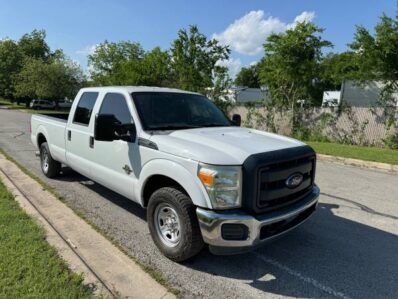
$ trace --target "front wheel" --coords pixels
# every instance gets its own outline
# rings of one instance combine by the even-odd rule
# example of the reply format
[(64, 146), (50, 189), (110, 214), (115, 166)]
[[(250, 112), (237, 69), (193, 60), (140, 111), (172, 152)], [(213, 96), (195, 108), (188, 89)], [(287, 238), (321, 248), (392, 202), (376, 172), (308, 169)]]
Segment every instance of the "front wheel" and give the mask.
[(148, 225), (152, 238), (157, 246), (164, 255), (173, 261), (180, 262), (188, 259), (199, 253), (202, 249), (204, 245), (196, 215), (195, 207), (189, 197), (184, 193), (176, 188), (170, 187), (164, 187), (154, 192), (149, 201), (147, 212)]
[(45, 142), (41, 144), (40, 149), (40, 153), (41, 167), (42, 171), (47, 177), (51, 178), (56, 177), (59, 173), (61, 169), (61, 163), (53, 159), (50, 153), (50, 151), (47, 142)]

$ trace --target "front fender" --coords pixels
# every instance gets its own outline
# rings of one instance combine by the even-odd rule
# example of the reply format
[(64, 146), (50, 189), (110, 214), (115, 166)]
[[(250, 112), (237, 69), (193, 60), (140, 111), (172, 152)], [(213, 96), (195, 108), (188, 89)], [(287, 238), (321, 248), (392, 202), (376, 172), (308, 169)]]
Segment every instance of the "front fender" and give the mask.
[(144, 165), (141, 171), (139, 181), (138, 187), (136, 191), (136, 198), (140, 198), (141, 203), (144, 207), (144, 199), (143, 194), (146, 183), (153, 175), (163, 175), (175, 181), (183, 187), (190, 197), (193, 203), (197, 206), (207, 208), (211, 208), (210, 200), (204, 187), (199, 179), (196, 175), (197, 163), (191, 162), (191, 169), (189, 170), (180, 164), (176, 162), (164, 159), (154, 159)]

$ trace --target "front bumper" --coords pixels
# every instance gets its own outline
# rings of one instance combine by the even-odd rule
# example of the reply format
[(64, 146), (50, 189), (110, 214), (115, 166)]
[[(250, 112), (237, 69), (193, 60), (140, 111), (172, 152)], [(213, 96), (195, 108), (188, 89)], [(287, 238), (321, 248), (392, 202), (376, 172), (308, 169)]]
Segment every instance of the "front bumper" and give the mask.
[[(250, 215), (242, 211), (233, 211), (217, 212), (200, 208), (197, 208), (197, 215), (204, 242), (210, 245), (210, 249), (213, 253), (220, 254), (230, 254), (244, 252), (280, 236), (296, 227), (305, 221), (315, 210), (318, 200), (320, 189), (314, 185), (312, 192), (303, 199), (291, 206), (259, 215)], [(225, 224), (240, 224), (246, 226), (248, 233), (246, 238), (242, 240), (227, 240), (222, 237), (222, 226)]]

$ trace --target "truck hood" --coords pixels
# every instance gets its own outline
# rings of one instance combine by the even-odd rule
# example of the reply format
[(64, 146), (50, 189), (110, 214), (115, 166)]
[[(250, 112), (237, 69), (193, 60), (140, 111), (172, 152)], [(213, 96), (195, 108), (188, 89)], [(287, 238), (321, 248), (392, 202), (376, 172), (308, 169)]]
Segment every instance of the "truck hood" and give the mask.
[(152, 135), (150, 140), (156, 143), (160, 151), (166, 152), (171, 154), (209, 164), (228, 165), (241, 165), (247, 157), (253, 154), (300, 146), (305, 144), (294, 139), (271, 133), (252, 129), (237, 127), (218, 127), (216, 128), (204, 128), (181, 130), (174, 131), (169, 134), (159, 135)]

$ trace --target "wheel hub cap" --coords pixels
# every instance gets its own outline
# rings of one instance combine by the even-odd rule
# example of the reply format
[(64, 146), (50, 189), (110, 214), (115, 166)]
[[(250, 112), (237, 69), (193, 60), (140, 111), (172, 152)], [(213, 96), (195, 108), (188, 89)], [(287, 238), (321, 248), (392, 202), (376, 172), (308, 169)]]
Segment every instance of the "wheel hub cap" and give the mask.
[(46, 150), (43, 150), (42, 155), (42, 167), (44, 172), (47, 173), (49, 166), (49, 159), (48, 154)]
[(179, 243), (180, 239), (180, 222), (177, 213), (170, 205), (166, 204), (161, 204), (156, 208), (155, 213), (155, 218), (154, 216), (156, 231), (161, 240), (166, 246), (173, 247)]

